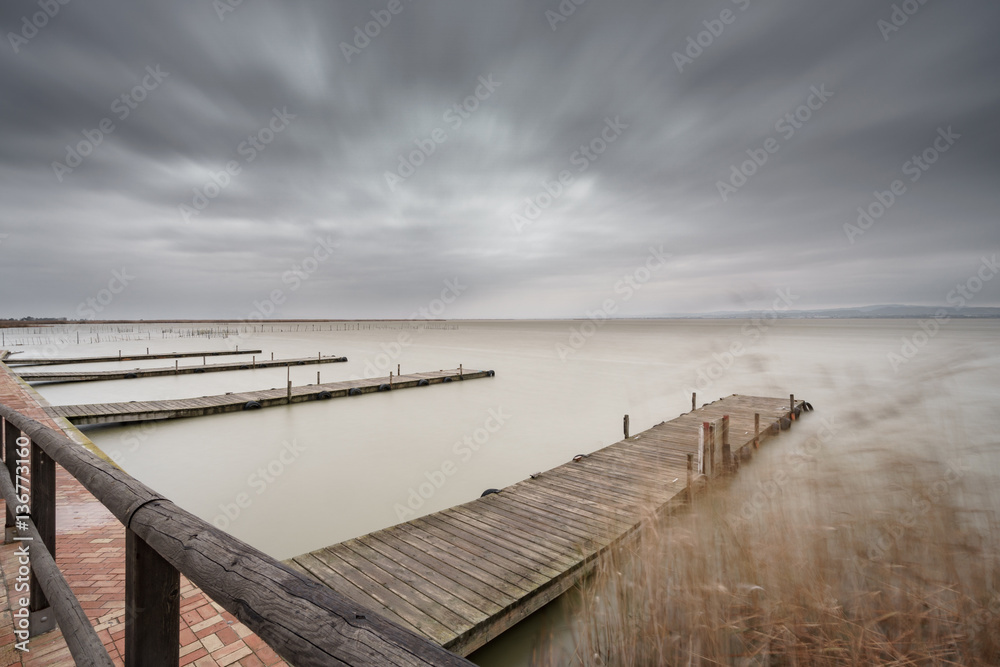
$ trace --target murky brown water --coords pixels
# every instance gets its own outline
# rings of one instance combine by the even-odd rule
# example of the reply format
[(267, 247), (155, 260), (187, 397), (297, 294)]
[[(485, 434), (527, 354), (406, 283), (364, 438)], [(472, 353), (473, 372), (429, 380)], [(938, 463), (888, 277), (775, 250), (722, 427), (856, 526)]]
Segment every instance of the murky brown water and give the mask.
[[(870, 428), (886, 428), (886, 439), (904, 444), (910, 431), (948, 447), (966, 445), (996, 446), (1000, 416), (1000, 320), (951, 320), (930, 336), (922, 335), (918, 320), (780, 320), (763, 327), (744, 321), (616, 321), (597, 326), (579, 322), (459, 322), (450, 329), (414, 329), (414, 325), (388, 324), (374, 330), (278, 331), (248, 335), (238, 341), (200, 338), (158, 339), (160, 327), (152, 324), (150, 340), (67, 345), (60, 356), (166, 351), (259, 347), (279, 358), (326, 354), (347, 355), (349, 363), (292, 368), (294, 384), (328, 381), (394, 371), (398, 362), (404, 372), (457, 367), (497, 370), (496, 378), (325, 402), (128, 427), (89, 427), (85, 432), (129, 472), (193, 512), (276, 557), (285, 558), (478, 497), (485, 488), (507, 485), (620, 439), (622, 414), (630, 414), (633, 434), (690, 409), (690, 387), (698, 390), (699, 404), (733, 393), (801, 397), (818, 409), (777, 442), (792, 448), (816, 432), (825, 417), (857, 424), (857, 416), (877, 409)], [(39, 390), (52, 404), (180, 398), (285, 386), (285, 368), (122, 381), (43, 386)], [(559, 632), (566, 607), (553, 605), (473, 656), (482, 665), (524, 664), (540, 636)], [(171, 365), (169, 360), (88, 365), (103, 368)], [(455, 467), (452, 476), (439, 473), (448, 461)], [(246, 494), (243, 508), (235, 506), (238, 494)], [(995, 455), (979, 464), (996, 466)]]

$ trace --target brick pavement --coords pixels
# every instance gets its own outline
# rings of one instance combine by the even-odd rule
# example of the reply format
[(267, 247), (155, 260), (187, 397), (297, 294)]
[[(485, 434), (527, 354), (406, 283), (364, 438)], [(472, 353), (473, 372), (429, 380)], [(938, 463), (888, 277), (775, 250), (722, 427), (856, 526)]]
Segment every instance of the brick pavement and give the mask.
[[(125, 529), (110, 512), (63, 469), (57, 466), (57, 563), (116, 665), (124, 665), (124, 575)], [(224, 666), (258, 667), (286, 665), (264, 642), (182, 576), (181, 581), (181, 666), (209, 667)], [(10, 597), (16, 572), (15, 544), (0, 546), (0, 667), (18, 666), (27, 667), (69, 666), (74, 664), (59, 630), (31, 638), (29, 654), (14, 649), (14, 630)], [(0, 362), (0, 403), (62, 432), (63, 428), (48, 417), (42, 408), (44, 400)], [(0, 514), (6, 509), (0, 499)]]

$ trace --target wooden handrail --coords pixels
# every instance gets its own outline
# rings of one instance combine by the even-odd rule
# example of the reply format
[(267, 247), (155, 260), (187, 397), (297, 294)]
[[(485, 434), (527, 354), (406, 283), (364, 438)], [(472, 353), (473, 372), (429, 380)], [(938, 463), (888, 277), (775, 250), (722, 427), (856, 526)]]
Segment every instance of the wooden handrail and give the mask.
[[(342, 664), (355, 665), (472, 665), (468, 661), (354, 603), (181, 508), (146, 485), (103, 460), (57, 431), (0, 404), (0, 415), (23, 432), (50, 457), (74, 477), (126, 527), (168, 563), (247, 626), (283, 658), (300, 667)], [(126, 609), (126, 645), (134, 613)]]

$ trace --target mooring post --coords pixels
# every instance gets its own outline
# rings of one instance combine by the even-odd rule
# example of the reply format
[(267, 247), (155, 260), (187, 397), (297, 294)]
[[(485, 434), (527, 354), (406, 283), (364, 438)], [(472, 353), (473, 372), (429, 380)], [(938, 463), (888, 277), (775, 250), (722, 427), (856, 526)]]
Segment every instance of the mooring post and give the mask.
[(389, 376), (389, 386), (391, 387), (392, 385), (393, 375), (392, 371), (390, 371)]
[(759, 449), (760, 437), (760, 414), (755, 412), (755, 424), (754, 447), (755, 450)]
[(629, 439), (629, 423), (630, 419), (628, 414), (625, 414), (623, 420), (624, 439)]
[(123, 360), (122, 359), (122, 352), (123, 351), (119, 350), (119, 361)]
[(696, 408), (696, 392), (692, 392), (691, 406), (693, 412)]
[(255, 369), (255, 355), (252, 355), (252, 368)]
[(711, 432), (711, 424), (706, 421), (703, 424), (702, 455), (702, 473), (708, 478), (710, 478), (711, 462), (709, 454), (710, 450)]
[(723, 468), (726, 473), (732, 472), (733, 464), (730, 443), (730, 435), (729, 431), (730, 419), (729, 415), (722, 416), (722, 424), (721, 428), (722, 434), (722, 452)]
[(131, 530), (126, 529), (125, 622), (125, 643), (124, 660), (126, 666), (174, 667), (179, 663), (180, 639), (180, 578), (178, 570), (172, 566), (157, 552)]
[[(16, 440), (21, 434), (20, 430), (7, 420), (3, 418), (3, 435), (6, 467), (12, 484), (16, 485), (16, 464), (17, 456), (16, 451), (17, 447)], [(12, 543), (15, 535), (15, 517), (13, 513), (13, 509), (7, 504), (4, 540), (4, 544)]]
[(204, 357), (203, 355), (203, 366), (207, 364), (206, 359), (205, 355)]
[(287, 382), (287, 389), (286, 400), (289, 405), (291, 401), (292, 387), (292, 383), (289, 379)]
[(397, 377), (401, 374), (400, 369), (400, 364), (397, 364)]
[(710, 452), (711, 472), (714, 477), (715, 471), (716, 436), (717, 425), (715, 421), (710, 423), (709, 444)]
[(794, 394), (790, 394), (790, 418), (793, 422), (795, 419), (795, 413), (794, 411), (795, 407), (795, 403)]
[(271, 359), (273, 362), (274, 358), (274, 354), (272, 351), (271, 355)]
[(149, 355), (149, 347), (147, 347), (146, 350), (146, 354)]
[[(56, 474), (55, 463), (44, 450), (32, 441), (30, 447), (30, 514), (42, 541), (52, 558), (56, 559)], [(35, 636), (50, 631), (56, 627), (55, 617), (32, 567), (30, 587), (29, 616), (29, 636)]]
[(693, 478), (694, 454), (688, 452), (687, 457), (687, 500), (689, 504), (693, 503)]
[(463, 374), (463, 367), (461, 363), (460, 362), (459, 369), (459, 377), (460, 379), (464, 379)]
[(318, 385), (321, 384), (320, 379), (320, 371), (317, 371), (317, 380), (316, 384)]

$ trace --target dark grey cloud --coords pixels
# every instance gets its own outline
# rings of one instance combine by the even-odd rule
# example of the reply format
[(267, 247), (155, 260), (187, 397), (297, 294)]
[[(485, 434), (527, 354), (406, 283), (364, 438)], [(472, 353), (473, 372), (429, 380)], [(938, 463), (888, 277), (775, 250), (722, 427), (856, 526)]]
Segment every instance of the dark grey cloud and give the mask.
[[(34, 34), (23, 24), (42, 10), (37, 2), (6, 2), (0, 8), (4, 41), (0, 72), (0, 277), (6, 286), (0, 316), (71, 315), (123, 268), (135, 277), (103, 314), (112, 317), (246, 317), (276, 288), (288, 298), (276, 314), (286, 317), (406, 317), (440, 294), (445, 280), (458, 278), (467, 288), (447, 317), (578, 316), (616, 294), (614, 286), (660, 247), (673, 258), (620, 307), (632, 316), (764, 306), (776, 288), (792, 288), (803, 308), (881, 303), (937, 303), (1000, 245), (998, 171), (997, 5), (985, 0), (939, 3), (724, 0), (712, 3), (589, 0), (551, 28), (561, 3), (432, 1), (364, 4), (245, 1), (219, 17), (216, 2), (187, 0), (169, 3), (70, 0)], [(898, 178), (906, 190), (862, 235), (844, 229)], [(903, 169), (947, 128), (961, 137), (913, 182)], [(778, 150), (723, 202), (717, 184), (767, 144)], [(435, 148), (411, 174), (391, 185), (385, 176), (421, 146)], [(102, 141), (70, 172), (52, 168), (89, 135)], [(885, 38), (895, 6), (920, 9)], [(812, 100), (815, 107), (804, 122), (782, 120)], [(975, 305), (998, 305), (1000, 297), (991, 283)], [(833, 93), (818, 106), (813, 90)], [(691, 54), (679, 72), (676, 53)], [(104, 120), (114, 131), (95, 135)], [(240, 173), (222, 175), (231, 161)]]

